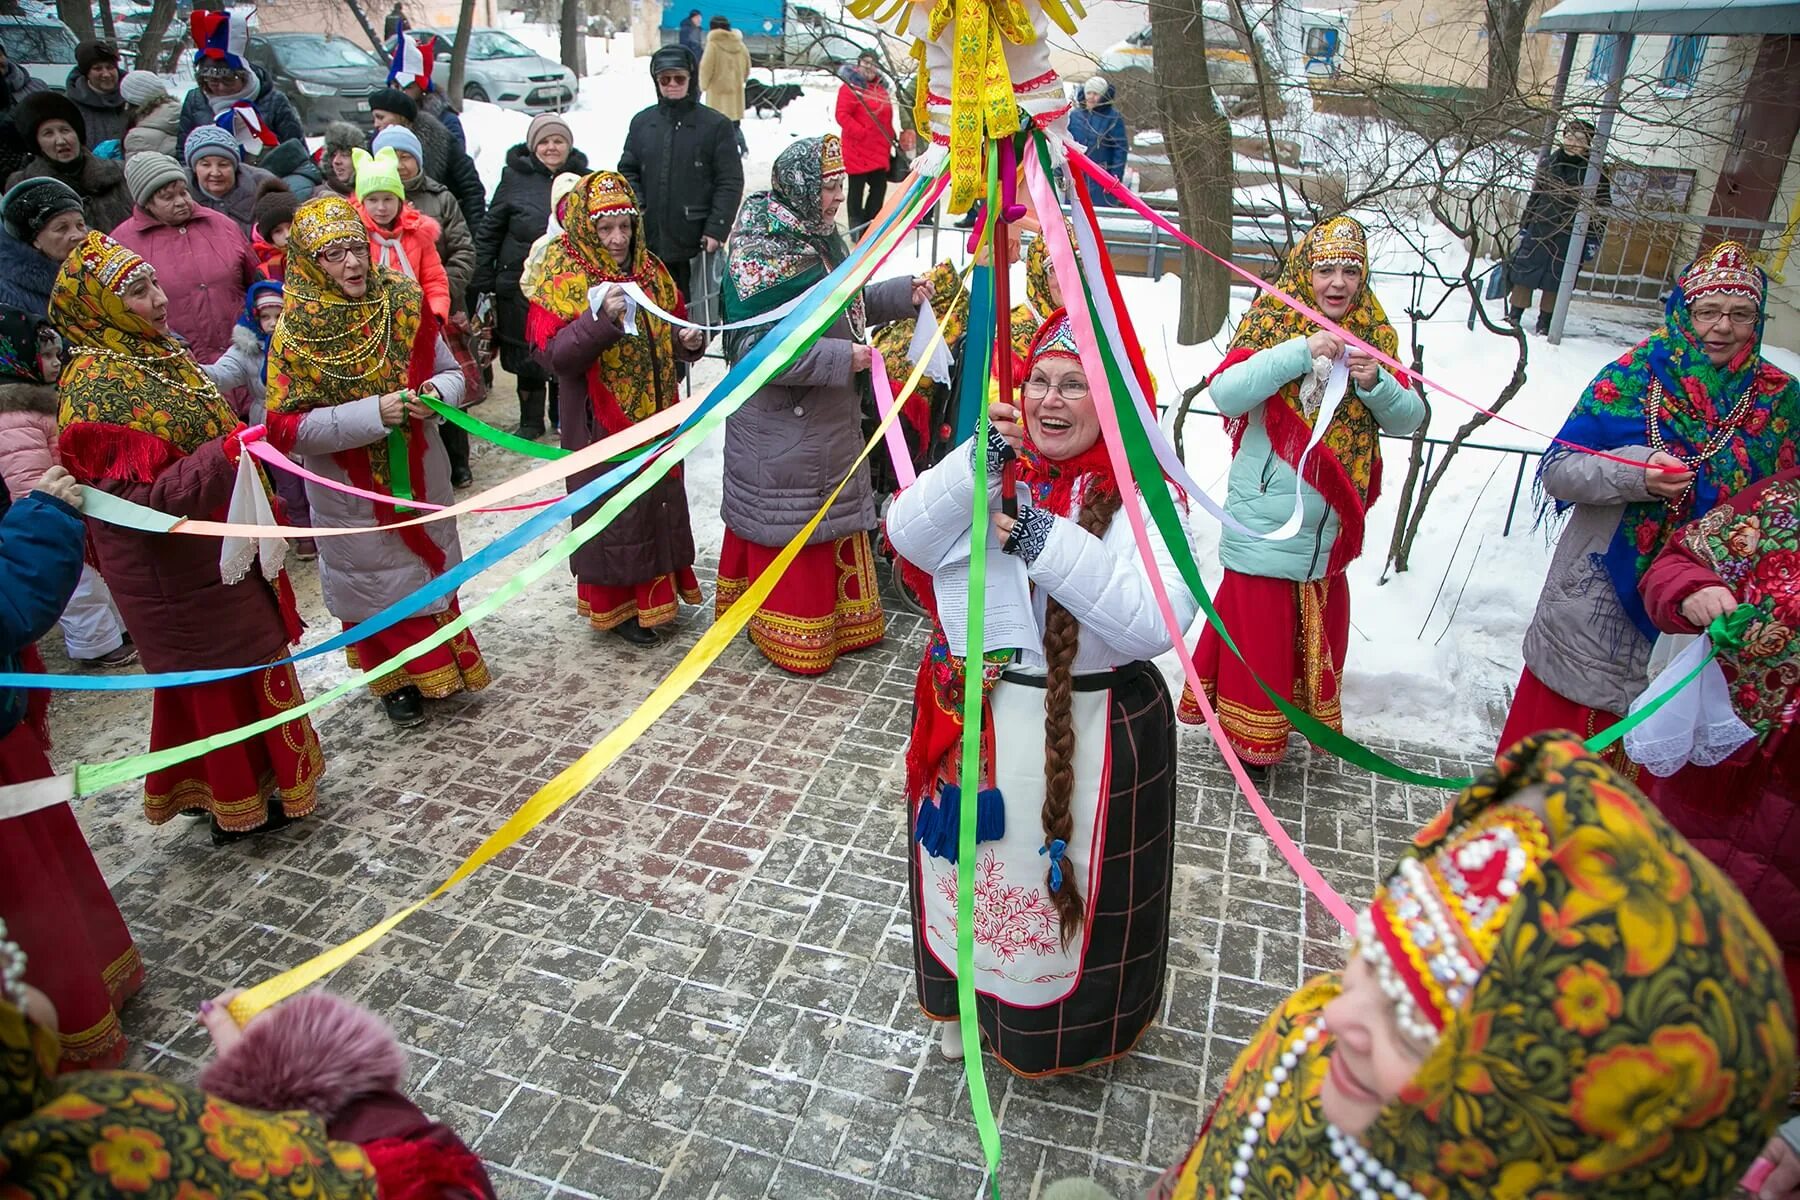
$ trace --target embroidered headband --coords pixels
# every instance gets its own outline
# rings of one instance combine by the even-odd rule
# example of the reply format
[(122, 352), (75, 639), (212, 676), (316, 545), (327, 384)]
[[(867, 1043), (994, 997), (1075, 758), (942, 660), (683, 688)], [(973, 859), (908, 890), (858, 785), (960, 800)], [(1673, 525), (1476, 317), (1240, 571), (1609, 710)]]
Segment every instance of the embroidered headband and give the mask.
[(290, 228), (289, 245), (295, 252), (311, 258), (327, 247), (342, 242), (367, 242), (367, 232), (356, 209), (343, 197), (333, 194), (314, 198), (301, 205), (296, 212)]
[(1046, 318), (1032, 342), (1028, 357), (1028, 365), (1034, 365), (1045, 358), (1060, 357), (1079, 360), (1079, 353), (1073, 332), (1072, 323), (1065, 309), (1060, 309)]
[(1719, 243), (1693, 263), (1682, 277), (1681, 284), (1683, 293), (1690, 305), (1703, 295), (1728, 295), (1741, 296), (1761, 302), (1764, 295), (1764, 274), (1750, 259), (1748, 252), (1741, 243), (1727, 240)]
[(122, 296), (135, 280), (147, 274), (154, 277), (154, 267), (137, 254), (104, 234), (92, 232), (79, 247), (78, 252), (83, 271), (92, 276), (104, 287), (115, 295)]
[(1548, 835), (1540, 818), (1528, 808), (1510, 804), (1490, 808), (1452, 835), (1429, 861), (1407, 858), (1356, 922), (1355, 949), (1375, 973), (1380, 986), (1395, 1006), (1397, 1022), (1403, 1033), (1433, 1046), (1446, 1026), (1466, 1005), (1493, 952), (1521, 886), (1551, 855)]
[(846, 173), (842, 153), (841, 139), (835, 133), (823, 136), (821, 148), (821, 174), (826, 179)]
[(1352, 218), (1339, 215), (1317, 226), (1308, 237), (1308, 265), (1314, 268), (1329, 265), (1351, 265), (1366, 269), (1367, 263), (1366, 236), (1362, 226)]
[(635, 195), (626, 179), (620, 174), (613, 172), (596, 173), (586, 190), (586, 205), (588, 213), (595, 217), (610, 215), (636, 215), (640, 212)]

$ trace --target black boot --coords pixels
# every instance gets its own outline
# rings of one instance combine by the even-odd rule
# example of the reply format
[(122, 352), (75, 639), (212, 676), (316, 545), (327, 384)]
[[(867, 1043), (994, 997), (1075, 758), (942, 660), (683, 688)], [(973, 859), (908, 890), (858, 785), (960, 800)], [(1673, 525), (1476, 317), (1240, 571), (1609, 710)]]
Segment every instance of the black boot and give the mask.
[(426, 718), (421, 694), (416, 686), (408, 685), (393, 692), (382, 698), (383, 707), (390, 721), (398, 728), (412, 728), (422, 723)]
[(1548, 311), (1540, 311), (1536, 319), (1535, 332), (1541, 336), (1546, 336), (1551, 332), (1552, 313)]
[(529, 383), (520, 380), (518, 387), (520, 410), (520, 423), (516, 432), (519, 437), (534, 441), (542, 438), (546, 432), (544, 416), (545, 384), (541, 382)]
[(468, 488), (472, 483), (472, 473), (470, 469), (470, 444), (467, 432), (453, 425), (445, 424), (440, 431), (450, 463), (450, 476), (453, 487), (459, 489)]
[(646, 647), (658, 645), (660, 640), (655, 632), (642, 626), (637, 617), (632, 617), (610, 631), (634, 646)]
[(1517, 327), (1521, 325), (1523, 315), (1525, 310), (1522, 306), (1515, 306), (1509, 305), (1506, 318), (1507, 323), (1515, 327)]
[[(269, 816), (265, 823), (251, 830), (227, 831), (219, 825), (216, 818), (211, 819), (210, 838), (213, 845), (220, 846), (231, 844), (261, 834), (281, 829), (292, 823), (293, 818), (289, 817), (281, 807), (278, 799), (271, 802)], [(191, 816), (206, 816), (206, 813), (192, 813)]]

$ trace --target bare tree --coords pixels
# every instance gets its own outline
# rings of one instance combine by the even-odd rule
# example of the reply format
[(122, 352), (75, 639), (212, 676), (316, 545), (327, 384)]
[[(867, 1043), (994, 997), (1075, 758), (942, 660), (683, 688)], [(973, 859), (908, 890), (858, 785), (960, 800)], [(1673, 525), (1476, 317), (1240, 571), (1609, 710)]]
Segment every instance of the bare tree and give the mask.
[[(583, 0), (561, 0), (560, 11), (560, 55), (563, 65), (575, 73), (578, 79), (586, 75), (586, 56), (585, 52), (586, 24)], [(697, 87), (697, 78), (690, 86)]]
[[(1194, 239), (1207, 246), (1228, 247), (1232, 244), (1233, 147), (1230, 123), (1216, 101), (1211, 86), (1200, 0), (1161, 0), (1150, 7), (1156, 49), (1155, 74), (1182, 224)], [(1230, 279), (1224, 268), (1191, 248), (1184, 251), (1181, 309), (1176, 339), (1188, 346), (1209, 339), (1226, 320)]]
[(475, 11), (475, 0), (461, 0), (457, 27), (452, 54), (447, 100), (459, 112), (463, 105), (466, 68), (470, 35), (472, 31)]
[(1487, 71), (1485, 99), (1488, 105), (1509, 105), (1519, 97), (1521, 89), (1520, 68), (1524, 38), (1535, 0), (1486, 0), (1486, 65)]
[(152, 0), (151, 10), (136, 46), (135, 61), (148, 69), (155, 69), (162, 51), (164, 39), (171, 27), (176, 11), (176, 0)]
[(83, 0), (57, 0), (57, 10), (59, 18), (67, 25), (79, 41), (92, 40), (95, 34), (94, 13), (91, 7)]

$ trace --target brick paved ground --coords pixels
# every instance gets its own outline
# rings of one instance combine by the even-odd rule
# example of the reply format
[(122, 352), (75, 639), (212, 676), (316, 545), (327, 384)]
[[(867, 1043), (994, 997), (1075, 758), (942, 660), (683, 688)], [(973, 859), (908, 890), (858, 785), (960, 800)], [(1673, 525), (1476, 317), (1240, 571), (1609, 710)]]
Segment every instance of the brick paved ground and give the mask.
[[(410, 1048), (414, 1095), (483, 1153), (505, 1197), (844, 1198), (974, 1196), (980, 1159), (959, 1066), (942, 1061), (912, 995), (898, 775), (921, 623), (896, 614), (886, 644), (811, 682), (782, 675), (740, 640), (684, 699), (587, 792), (502, 859), (338, 974), (330, 985), (387, 1016)], [(98, 796), (79, 812), (150, 968), (147, 989), (125, 1012), (135, 1065), (189, 1078), (209, 1048), (192, 1015), (201, 998), (264, 978), (350, 936), (434, 886), (475, 843), (641, 700), (704, 628), (704, 613), (687, 614), (670, 646), (644, 652), (590, 632), (576, 615), (567, 578), (557, 575), (478, 630), (497, 680), (487, 692), (437, 705), (428, 727), (397, 734), (365, 696), (320, 715), (329, 764), (319, 815), (285, 832), (216, 850), (198, 821), (148, 828), (130, 788)], [(1309, 972), (1341, 961), (1335, 931), (1261, 836), (1203, 734), (1184, 733), (1174, 946), (1164, 1015), (1129, 1059), (1084, 1077), (1031, 1083), (989, 1070), (1005, 1147), (1003, 1195), (1028, 1200), (1063, 1175), (1091, 1176), (1126, 1198), (1183, 1151), (1236, 1049), (1266, 1011)], [(1299, 749), (1266, 789), (1276, 811), (1331, 881), (1353, 899), (1368, 895), (1379, 863), (1437, 809), (1442, 794), (1392, 786)], [(142, 749), (148, 702), (127, 695), (59, 699), (57, 761), (100, 761)], [(325, 625), (310, 567), (296, 572), (315, 630)], [(312, 662), (302, 674), (311, 691), (343, 674), (341, 662)], [(517, 461), (480, 453), (483, 486), (517, 470)], [(466, 543), (485, 542), (498, 518), (465, 523)], [(1470, 764), (1425, 756), (1415, 764), (1454, 774)], [(504, 423), (503, 400), (482, 413)]]

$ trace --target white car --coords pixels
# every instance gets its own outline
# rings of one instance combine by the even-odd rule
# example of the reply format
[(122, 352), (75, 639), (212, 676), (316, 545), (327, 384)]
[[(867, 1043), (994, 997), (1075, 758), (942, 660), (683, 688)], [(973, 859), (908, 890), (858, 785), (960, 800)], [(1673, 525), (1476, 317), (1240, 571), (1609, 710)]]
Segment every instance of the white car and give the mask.
[[(535, 115), (546, 112), (566, 110), (574, 104), (579, 81), (570, 69), (529, 49), (505, 31), (489, 28), (471, 30), (463, 84), (463, 98), (485, 102)], [(412, 29), (407, 33), (420, 43), (435, 42), (435, 56), (432, 73), (434, 86), (447, 90), (452, 66), (453, 38), (433, 30)]]
[(7, 59), (22, 66), (35, 78), (53, 90), (62, 91), (75, 64), (76, 37), (66, 25), (53, 17), (14, 15), (0, 15), (0, 46), (4, 46)]

